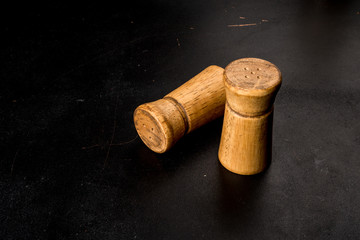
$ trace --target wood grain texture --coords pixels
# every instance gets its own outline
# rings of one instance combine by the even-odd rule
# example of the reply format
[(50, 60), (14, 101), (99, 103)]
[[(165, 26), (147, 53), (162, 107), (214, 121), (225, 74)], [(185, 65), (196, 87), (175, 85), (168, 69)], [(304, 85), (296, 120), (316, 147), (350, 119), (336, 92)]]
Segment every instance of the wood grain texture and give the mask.
[(175, 90), (168, 94), (162, 99), (152, 102), (140, 105), (134, 112), (134, 121), (137, 132), (145, 144), (153, 151), (159, 153), (165, 152), (173, 146), (182, 136), (219, 117), (224, 114), (225, 100), (225, 91), (223, 81), (223, 77), (224, 69), (220, 67), (212, 65), (210, 66)]
[(245, 175), (250, 175), (259, 173), (264, 170), (271, 159), (272, 131), (273, 111), (273, 104), (282, 80), (281, 73), (277, 67), (271, 63), (262, 59), (252, 58), (246, 58), (237, 60), (231, 63), (225, 68), (224, 75), (224, 82), (226, 94), (226, 103), (223, 127), (219, 150), (219, 159), (222, 165), (229, 170), (235, 173)]

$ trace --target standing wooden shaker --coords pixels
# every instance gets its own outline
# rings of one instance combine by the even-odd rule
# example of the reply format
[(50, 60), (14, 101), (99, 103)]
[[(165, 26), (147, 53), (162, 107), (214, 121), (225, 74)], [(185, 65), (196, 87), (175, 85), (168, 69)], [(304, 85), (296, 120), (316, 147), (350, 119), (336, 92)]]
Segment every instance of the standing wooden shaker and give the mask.
[(272, 137), (273, 105), (276, 95), (280, 87), (282, 79), (280, 70), (273, 64), (265, 60), (254, 58), (244, 58), (232, 62), (225, 68), (224, 75), (224, 82), (226, 94), (226, 102), (222, 134), (218, 156), (221, 163), (225, 168), (235, 173), (245, 175), (250, 175), (259, 173), (263, 171), (271, 159)]
[(165, 152), (173, 146), (182, 136), (219, 117), (224, 114), (225, 100), (225, 91), (223, 83), (223, 76), (224, 68), (213, 65), (208, 67), (197, 75), (161, 99), (153, 102), (143, 104), (136, 108), (134, 112), (134, 121), (136, 129), (143, 142), (153, 151), (159, 153)]

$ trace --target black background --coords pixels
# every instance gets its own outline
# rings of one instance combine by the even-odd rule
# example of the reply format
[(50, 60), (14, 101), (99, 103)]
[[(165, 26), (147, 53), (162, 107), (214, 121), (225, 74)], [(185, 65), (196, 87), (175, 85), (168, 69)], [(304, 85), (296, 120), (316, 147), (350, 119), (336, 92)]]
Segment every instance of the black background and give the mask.
[[(62, 4), (2, 6), (1, 10), (0, 133), (1, 152), (0, 165), (0, 239), (360, 239), (360, 233), (360, 110), (360, 4), (352, 1), (307, 0), (299, 1), (159, 1), (137, 1), (121, 5), (89, 4), (81, 6)], [(283, 83), (275, 103), (272, 165), (265, 173), (253, 176), (241, 176), (230, 173), (219, 164), (217, 154), (223, 119), (217, 120), (184, 137), (170, 152), (161, 155), (150, 152), (137, 136), (132, 119), (133, 110), (140, 104), (158, 99), (182, 84), (211, 64), (225, 67), (229, 62), (244, 57), (258, 57), (272, 62), (282, 70)], [(227, 25), (257, 23), (255, 27), (231, 27)]]

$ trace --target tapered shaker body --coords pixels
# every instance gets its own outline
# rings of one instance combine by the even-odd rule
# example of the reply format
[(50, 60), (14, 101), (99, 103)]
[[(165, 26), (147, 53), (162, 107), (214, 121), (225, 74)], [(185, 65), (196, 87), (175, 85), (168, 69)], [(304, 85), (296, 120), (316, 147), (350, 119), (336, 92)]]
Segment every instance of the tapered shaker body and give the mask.
[(225, 69), (223, 77), (226, 94), (226, 102), (223, 126), (218, 156), (221, 163), (225, 168), (235, 173), (243, 175), (250, 175), (262, 172), (267, 166), (271, 159), (273, 114), (274, 109), (273, 104), (277, 93), (280, 87), (282, 79), (280, 70), (273, 64), (265, 60), (254, 58), (244, 58), (231, 62)]

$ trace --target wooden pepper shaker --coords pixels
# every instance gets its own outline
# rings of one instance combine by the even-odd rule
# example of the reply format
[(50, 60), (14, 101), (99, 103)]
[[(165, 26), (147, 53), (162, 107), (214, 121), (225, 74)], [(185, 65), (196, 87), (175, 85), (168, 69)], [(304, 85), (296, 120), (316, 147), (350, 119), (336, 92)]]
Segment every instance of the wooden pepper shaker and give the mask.
[(221, 163), (225, 168), (237, 174), (248, 175), (256, 174), (264, 170), (271, 158), (273, 107), (274, 100), (281, 84), (282, 78), (280, 70), (273, 64), (265, 60), (254, 58), (244, 58), (232, 62), (225, 68), (224, 75), (224, 82), (226, 94), (226, 105), (225, 109), (223, 127), (218, 156)]
[(136, 108), (134, 112), (134, 119), (135, 127), (142, 141), (153, 151), (159, 153), (163, 153), (172, 147), (182, 136), (219, 117), (224, 114), (225, 100), (225, 91), (223, 83), (223, 76), (224, 68), (213, 65), (207, 68), (175, 90), (168, 94), (162, 99), (152, 102), (143, 104)]

